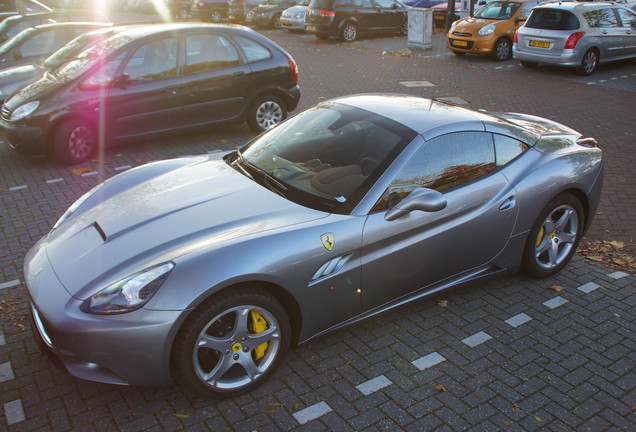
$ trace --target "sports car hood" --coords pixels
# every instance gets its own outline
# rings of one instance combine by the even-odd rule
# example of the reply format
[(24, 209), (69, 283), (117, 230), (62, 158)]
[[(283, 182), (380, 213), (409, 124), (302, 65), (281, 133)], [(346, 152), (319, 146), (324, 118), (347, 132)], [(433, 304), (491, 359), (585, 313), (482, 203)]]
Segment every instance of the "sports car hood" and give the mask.
[(46, 241), (46, 249), (52, 268), (71, 295), (81, 299), (91, 294), (90, 286), (113, 282), (112, 278), (127, 276), (126, 272), (143, 269), (151, 261), (167, 261), (187, 253), (197, 253), (196, 244), (205, 244), (208, 249), (247, 236), (324, 217), (325, 213), (303, 207), (281, 197), (234, 170), (222, 160), (202, 156), (155, 163), (132, 170), (108, 180), (65, 221), (52, 231)]

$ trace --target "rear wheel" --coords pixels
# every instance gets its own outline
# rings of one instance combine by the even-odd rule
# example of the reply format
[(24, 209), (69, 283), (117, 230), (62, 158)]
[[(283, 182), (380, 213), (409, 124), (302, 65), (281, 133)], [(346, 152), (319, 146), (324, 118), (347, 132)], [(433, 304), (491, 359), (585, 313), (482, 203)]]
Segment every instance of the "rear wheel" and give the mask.
[(278, 301), (267, 292), (252, 288), (238, 288), (229, 292), (215, 296), (198, 308), (189, 316), (176, 337), (173, 352), (173, 366), (180, 385), (205, 395), (220, 398), (230, 398), (249, 391), (263, 383), (275, 370), (281, 362), (289, 346), (290, 338), (290, 322), (284, 309)]
[(258, 98), (252, 105), (248, 113), (247, 123), (254, 131), (259, 133), (272, 128), (281, 122), (286, 118), (287, 114), (286, 108), (283, 102), (278, 97), (269, 95)]
[(511, 53), (511, 43), (509, 39), (505, 38), (500, 38), (496, 43), (493, 49), (492, 56), (494, 60), (499, 61), (505, 61), (510, 57)]
[(223, 17), (222, 13), (218, 10), (212, 10), (210, 13), (209, 17), (209, 21), (214, 23), (218, 23), (222, 21)]
[(71, 164), (79, 164), (89, 159), (97, 151), (97, 141), (95, 132), (90, 124), (80, 119), (73, 119), (66, 121), (59, 126), (55, 134), (54, 143), (54, 149), (57, 157), (64, 162)]
[(344, 24), (341, 31), (341, 40), (345, 42), (354, 42), (358, 37), (358, 30), (357, 26), (353, 23), (349, 22)]
[(581, 75), (587, 76), (592, 74), (597, 66), (598, 60), (598, 52), (594, 49), (589, 49), (584, 55), (580, 65), (577, 69), (577, 73)]
[(177, 19), (184, 20), (188, 18), (189, 16), (189, 11), (187, 8), (183, 7), (179, 7), (177, 11), (175, 13), (175, 18)]
[(270, 25), (273, 28), (278, 29), (282, 28), (281, 21), (280, 22), (281, 16), (279, 13), (272, 18)]
[(583, 232), (584, 222), (582, 205), (575, 196), (566, 193), (556, 197), (547, 204), (538, 216), (530, 232), (523, 255), (522, 270), (530, 276), (541, 278), (552, 276), (565, 267), (574, 254)]

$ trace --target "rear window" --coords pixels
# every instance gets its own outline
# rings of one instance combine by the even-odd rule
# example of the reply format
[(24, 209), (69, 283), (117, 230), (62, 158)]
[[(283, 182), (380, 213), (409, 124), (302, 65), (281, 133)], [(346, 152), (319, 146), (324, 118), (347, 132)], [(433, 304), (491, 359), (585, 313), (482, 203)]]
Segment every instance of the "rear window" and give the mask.
[(580, 28), (580, 24), (578, 18), (572, 13), (568, 11), (555, 9), (540, 9), (534, 9), (531, 14), (524, 27), (551, 30), (574, 30)]
[(309, 3), (309, 8), (321, 10), (331, 10), (333, 6), (334, 0), (311, 0), (310, 5)]

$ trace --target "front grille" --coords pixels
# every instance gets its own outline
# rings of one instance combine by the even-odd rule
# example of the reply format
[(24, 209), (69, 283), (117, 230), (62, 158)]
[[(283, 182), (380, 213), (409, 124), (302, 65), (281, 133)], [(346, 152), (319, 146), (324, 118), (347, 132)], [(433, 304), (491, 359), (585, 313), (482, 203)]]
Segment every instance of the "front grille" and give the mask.
[(465, 37), (472, 37), (473, 35), (471, 33), (465, 32), (453, 32), (453, 35)]

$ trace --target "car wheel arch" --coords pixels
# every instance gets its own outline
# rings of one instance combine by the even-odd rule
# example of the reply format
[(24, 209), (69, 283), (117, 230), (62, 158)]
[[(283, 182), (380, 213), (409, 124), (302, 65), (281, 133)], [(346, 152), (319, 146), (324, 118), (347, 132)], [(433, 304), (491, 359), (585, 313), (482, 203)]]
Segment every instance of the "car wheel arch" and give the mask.
[(51, 118), (51, 126), (48, 131), (47, 138), (47, 143), (46, 150), (47, 154), (54, 154), (55, 150), (55, 137), (60, 127), (66, 123), (70, 121), (80, 121), (88, 124), (92, 128), (93, 132), (97, 135), (97, 125), (89, 118), (78, 113), (65, 113), (59, 116)]

